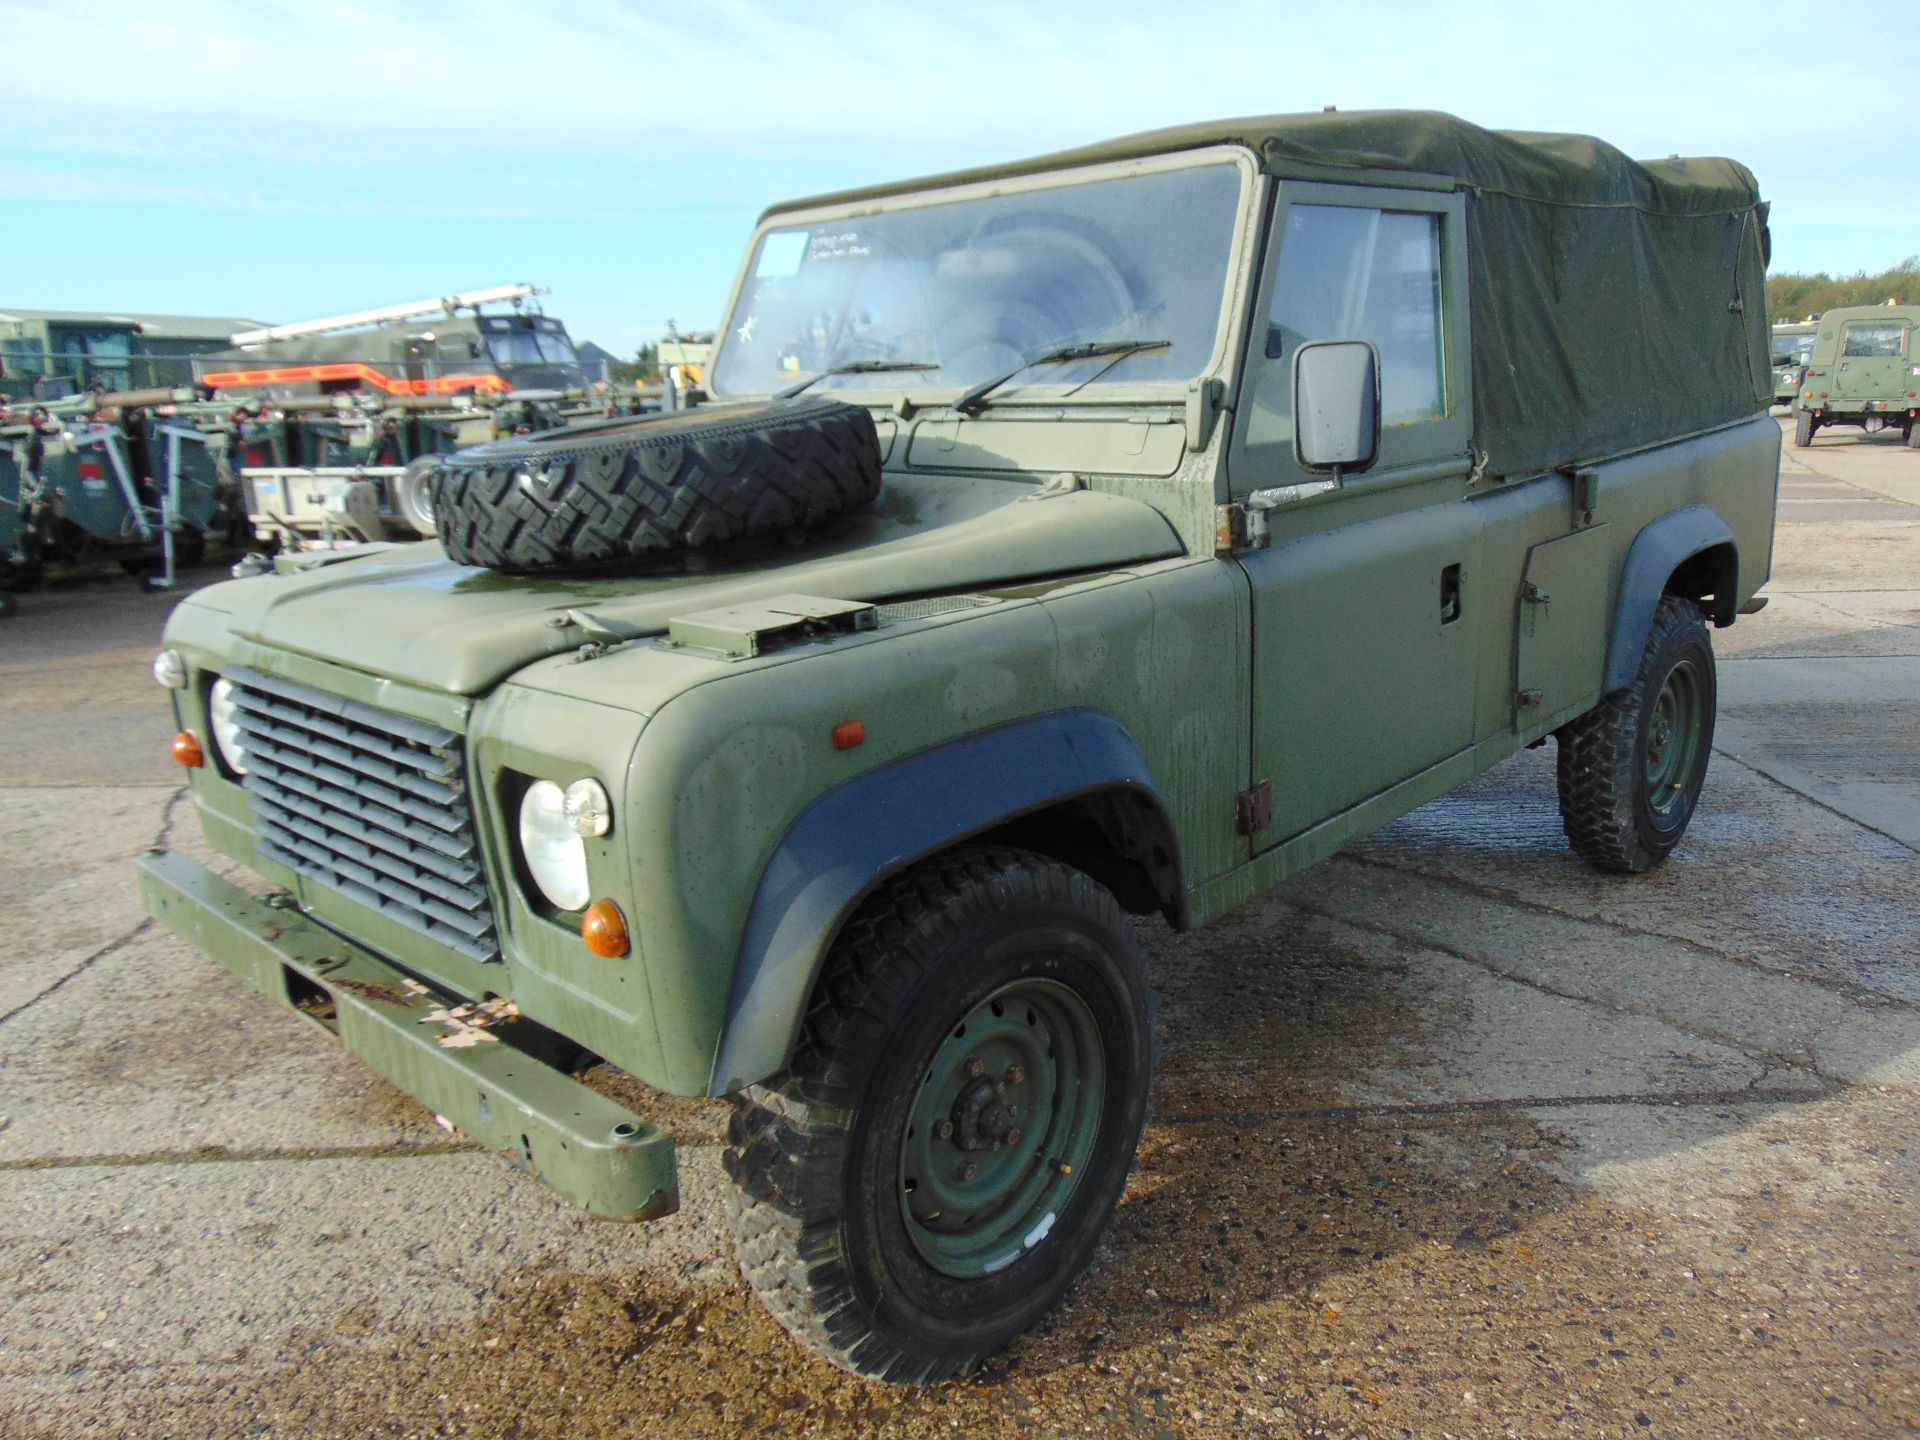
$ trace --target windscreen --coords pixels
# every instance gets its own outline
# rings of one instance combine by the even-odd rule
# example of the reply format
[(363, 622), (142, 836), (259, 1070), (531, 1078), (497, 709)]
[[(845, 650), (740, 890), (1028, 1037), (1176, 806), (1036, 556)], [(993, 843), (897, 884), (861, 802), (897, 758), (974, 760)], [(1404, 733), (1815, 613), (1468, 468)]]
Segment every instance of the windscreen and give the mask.
[(1063, 344), (1133, 339), (1170, 342), (1164, 347), (1034, 369), (1018, 383), (1087, 386), (1180, 382), (1200, 374), (1212, 356), (1221, 315), (1242, 176), (1230, 162), (1210, 164), (911, 207), (767, 231), (752, 253), (746, 279), (720, 343), (711, 384), (718, 394), (765, 394), (838, 366), (868, 361), (930, 367), (896, 374), (827, 376), (814, 389), (873, 387), (955, 390), (989, 379)]
[(556, 324), (536, 327), (524, 322), (510, 326), (489, 326), (485, 332), (489, 355), (501, 366), (571, 365), (577, 363), (577, 355), (565, 331)]
[(1813, 333), (1801, 335), (1773, 335), (1771, 342), (1771, 363), (1776, 366), (1800, 365), (1809, 363), (1816, 337)]

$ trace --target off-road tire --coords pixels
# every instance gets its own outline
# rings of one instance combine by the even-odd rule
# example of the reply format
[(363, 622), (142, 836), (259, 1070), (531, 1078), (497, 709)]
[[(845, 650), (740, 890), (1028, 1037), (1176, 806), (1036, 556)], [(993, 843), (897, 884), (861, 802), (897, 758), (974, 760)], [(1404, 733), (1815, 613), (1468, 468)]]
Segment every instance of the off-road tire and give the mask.
[(702, 547), (745, 536), (798, 529), (871, 504), (881, 488), (881, 457), (873, 418), (865, 409), (825, 398), (713, 407), (652, 417), (626, 417), (483, 445), (450, 455), (434, 474), (432, 504), (441, 541), (452, 560), (510, 572), (606, 568), (659, 552)]
[[(835, 1364), (869, 1378), (927, 1384), (964, 1373), (1021, 1334), (1057, 1304), (1088, 1265), (1123, 1190), (1148, 1112), (1157, 1004), (1138, 937), (1110, 893), (1083, 874), (1049, 858), (1013, 849), (965, 846), (921, 864), (880, 887), (842, 931), (823, 968), (789, 1069), (735, 1096), (724, 1162), (730, 1176), (729, 1213), (742, 1273), (774, 1315), (802, 1345)], [(938, 1065), (953, 1065), (967, 1024), (1019, 985), (1053, 985), (1078, 997), (1096, 1023), (1103, 1068), (1095, 1118), (1086, 1122), (1087, 1156), (1072, 1190), (1009, 1258), (968, 1279), (931, 1263), (905, 1195), (914, 1120)], [(1014, 1136), (1007, 1159), (1041, 1183), (1057, 1184), (1058, 1161), (1028, 1157), (1035, 1138)], [(1037, 1130), (1043, 1106), (1025, 1110)]]
[(1809, 448), (1819, 424), (1810, 412), (1803, 410), (1795, 410), (1795, 428), (1793, 442), (1795, 448)]
[(434, 502), (434, 476), (444, 457), (437, 455), (422, 455), (409, 462), (402, 474), (392, 479), (391, 505), (395, 513), (402, 522), (422, 538), (432, 538), (436, 533)]
[[(1713, 739), (1717, 687), (1711, 642), (1705, 619), (1695, 602), (1670, 596), (1659, 602), (1635, 678), (1629, 686), (1606, 696), (1594, 710), (1556, 731), (1558, 792), (1564, 830), (1575, 852), (1598, 869), (1620, 873), (1642, 873), (1661, 863), (1684, 835), (1704, 783)], [(1648, 777), (1650, 733), (1656, 724), (1655, 708), (1670, 678), (1683, 666), (1690, 666), (1699, 701), (1691, 758), (1676, 780), (1672, 802), (1656, 808)]]
[(1910, 422), (1904, 437), (1904, 441), (1908, 448), (1920, 449), (1920, 421)]

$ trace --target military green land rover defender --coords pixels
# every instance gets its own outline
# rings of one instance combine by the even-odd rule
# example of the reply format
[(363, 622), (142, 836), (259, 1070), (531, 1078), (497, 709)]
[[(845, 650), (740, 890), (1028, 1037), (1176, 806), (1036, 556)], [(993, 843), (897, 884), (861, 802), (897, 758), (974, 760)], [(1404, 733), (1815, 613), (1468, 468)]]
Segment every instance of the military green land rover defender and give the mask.
[(1805, 321), (1772, 325), (1769, 362), (1773, 372), (1773, 405), (1791, 407), (1799, 392), (1804, 371), (1810, 362), (1818, 328), (1817, 321)]
[(1896, 426), (1909, 446), (1920, 449), (1920, 336), (1920, 304), (1835, 308), (1820, 316), (1815, 343), (1795, 401), (1795, 447), (1807, 448), (1818, 430), (1839, 425), (1858, 426), (1869, 435)]
[(158, 662), (208, 841), (262, 879), (255, 894), (171, 852), (142, 862), (150, 911), (254, 987), (297, 1008), (409, 1093), (598, 1216), (647, 1219), (677, 1203), (671, 1138), (570, 1076), (565, 1057), (601, 1056), (668, 1094), (731, 1098), (732, 1221), (745, 1278), (804, 1345), (864, 1375), (919, 1382), (962, 1372), (1043, 1316), (1087, 1266), (1119, 1199), (1148, 1114), (1156, 999), (1130, 915), (1194, 928), (1518, 751), (1554, 739), (1566, 835), (1599, 868), (1643, 872), (1674, 851), (1702, 790), (1716, 715), (1711, 631), (1751, 608), (1769, 570), (1780, 435), (1768, 407), (1765, 211), (1749, 171), (1725, 159), (1636, 163), (1591, 138), (1490, 133), (1441, 114), (1266, 117), (1158, 132), (1039, 160), (777, 206), (752, 236), (698, 410), (496, 442), (452, 456), (434, 480), (439, 543), (283, 558), (277, 571), (199, 591), (176, 609)]

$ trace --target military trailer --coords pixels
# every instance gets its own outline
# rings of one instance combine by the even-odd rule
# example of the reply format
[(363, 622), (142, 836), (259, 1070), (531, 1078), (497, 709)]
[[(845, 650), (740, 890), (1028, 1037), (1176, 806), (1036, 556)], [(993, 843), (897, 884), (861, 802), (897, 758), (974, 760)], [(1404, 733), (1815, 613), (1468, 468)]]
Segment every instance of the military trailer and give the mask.
[[(262, 403), (259, 420), (278, 429), (283, 454), (277, 463), (249, 462), (238, 472), (248, 521), (256, 539), (283, 549), (332, 549), (344, 544), (429, 538), (435, 533), (430, 477), (440, 458), (455, 450), (494, 439), (604, 419), (621, 412), (619, 401), (597, 388), (466, 393), (447, 396), (396, 396), (380, 399), (358, 394)], [(626, 400), (638, 414), (639, 396)]]
[(1776, 324), (1771, 327), (1769, 363), (1773, 371), (1773, 405), (1791, 406), (1801, 387), (1802, 375), (1811, 358), (1818, 326), (1815, 321)]
[(198, 564), (212, 538), (230, 538), (236, 531), (236, 489), (227, 459), (228, 425), (207, 406), (195, 403), (190, 388), (86, 395), (21, 410), (0, 407), (0, 561), (0, 589), (27, 590), (39, 584), (49, 566), (117, 562), (151, 591), (173, 587), (178, 567)]
[(1909, 447), (1920, 447), (1920, 343), (1916, 343), (1916, 329), (1920, 327), (1920, 304), (1832, 308), (1821, 316), (1812, 352), (1795, 403), (1795, 447), (1806, 448), (1818, 430), (1838, 425), (1859, 426), (1867, 435), (1897, 426)]
[(141, 862), (149, 912), (260, 991), (289, 1004), (454, 1124), (598, 1216), (644, 1220), (677, 1205), (672, 1138), (568, 1074), (567, 1056), (604, 1057), (667, 1095), (730, 1097), (730, 1215), (744, 1277), (803, 1345), (860, 1374), (916, 1383), (963, 1372), (1045, 1315), (1087, 1266), (1122, 1192), (1148, 1112), (1157, 1004), (1133, 915), (1193, 929), (1522, 749), (1554, 741), (1565, 834), (1601, 870), (1644, 872), (1675, 851), (1702, 791), (1716, 715), (1712, 629), (1756, 608), (1770, 567), (1780, 430), (1767, 416), (1766, 213), (1749, 170), (1726, 159), (1635, 161), (1588, 137), (1493, 133), (1441, 114), (1296, 115), (1189, 126), (1024, 162), (776, 206), (754, 232), (705, 381), (712, 406), (493, 443), (453, 456), (434, 478), (439, 543), (279, 559), (274, 572), (198, 591), (175, 609), (157, 665), (208, 841), (259, 878), (249, 889), (164, 850)]

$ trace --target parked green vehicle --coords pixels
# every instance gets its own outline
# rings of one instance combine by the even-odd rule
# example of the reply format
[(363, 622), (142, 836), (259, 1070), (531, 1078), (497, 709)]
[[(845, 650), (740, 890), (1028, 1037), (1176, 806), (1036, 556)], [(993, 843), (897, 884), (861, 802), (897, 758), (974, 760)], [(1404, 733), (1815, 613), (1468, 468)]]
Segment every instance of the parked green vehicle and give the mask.
[(1772, 325), (1769, 363), (1772, 368), (1774, 385), (1773, 401), (1775, 405), (1792, 406), (1801, 386), (1801, 378), (1811, 358), (1818, 326), (1816, 321), (1805, 321)]
[(4, 556), (5, 589), (29, 589), (38, 584), (48, 565), (117, 561), (150, 589), (171, 588), (177, 567), (198, 564), (210, 538), (225, 538), (235, 529), (237, 492), (227, 461), (228, 426), (212, 406), (194, 404), (191, 390), (156, 390), (81, 397), (10, 411), (0, 423), (0, 448), (7, 464), (0, 474), (0, 507), (8, 512), (0, 524), (0, 556)]
[(440, 542), (281, 558), (275, 572), (198, 591), (175, 609), (158, 662), (208, 841), (277, 888), (262, 899), (174, 852), (142, 861), (149, 910), (251, 985), (324, 1025), (380, 1073), (597, 1216), (648, 1219), (677, 1204), (671, 1137), (565, 1073), (575, 1046), (672, 1095), (731, 1097), (731, 1214), (744, 1276), (801, 1343), (862, 1375), (921, 1382), (962, 1372), (1036, 1322), (1087, 1267), (1124, 1186), (1149, 1107), (1156, 1002), (1132, 914), (1195, 928), (1526, 747), (1556, 740), (1561, 807), (1573, 849), (1606, 871), (1643, 872), (1675, 850), (1702, 791), (1716, 712), (1711, 630), (1752, 609), (1770, 567), (1780, 430), (1767, 416), (1766, 214), (1749, 171), (1727, 160), (1636, 162), (1587, 137), (1493, 134), (1440, 114), (1303, 115), (1188, 127), (1017, 164), (778, 206), (756, 228), (705, 383), (712, 406), (495, 442), (451, 457), (434, 480)]
[(1882, 305), (1836, 308), (1822, 314), (1813, 350), (1795, 405), (1795, 447), (1807, 448), (1818, 430), (1839, 425), (1859, 426), (1868, 434), (1898, 426), (1908, 446), (1920, 449), (1920, 344), (1916, 340), (1916, 328), (1920, 328), (1920, 305)]

